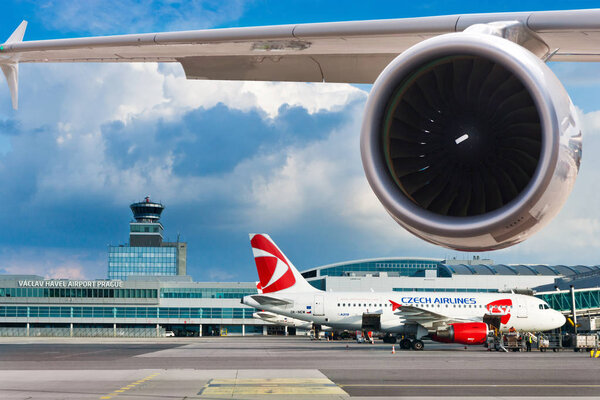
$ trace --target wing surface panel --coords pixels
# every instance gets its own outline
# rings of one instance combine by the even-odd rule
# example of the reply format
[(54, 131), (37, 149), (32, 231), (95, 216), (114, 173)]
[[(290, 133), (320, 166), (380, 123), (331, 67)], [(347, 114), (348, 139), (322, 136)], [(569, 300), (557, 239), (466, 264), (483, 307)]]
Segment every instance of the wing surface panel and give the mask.
[(405, 319), (406, 322), (411, 323), (416, 323), (421, 325), (428, 330), (433, 330), (441, 326), (445, 326), (452, 323), (477, 322), (481, 322), (481, 319), (467, 319), (451, 317), (425, 309), (413, 306), (402, 305), (395, 312), (395, 314), (400, 316)]
[(539, 34), (552, 51), (557, 50), (553, 61), (600, 61), (600, 9), (586, 10), (455, 15), (400, 19), (271, 26), (156, 33), (5, 43), (0, 51), (0, 63), (57, 62), (181, 62), (188, 78), (250, 80), (319, 81), (361, 83), (371, 83), (394, 57), (413, 45), (429, 37), (463, 30), (474, 24), (496, 21), (520, 21)]

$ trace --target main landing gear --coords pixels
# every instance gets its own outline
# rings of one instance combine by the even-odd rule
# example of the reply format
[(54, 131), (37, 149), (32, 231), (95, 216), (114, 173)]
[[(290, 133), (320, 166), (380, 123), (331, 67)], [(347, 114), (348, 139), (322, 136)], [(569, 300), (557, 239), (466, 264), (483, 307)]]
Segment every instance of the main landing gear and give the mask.
[(420, 351), (424, 349), (424, 342), (418, 339), (412, 340), (405, 338), (400, 341), (400, 348), (406, 350), (411, 349), (415, 350)]
[(386, 343), (391, 344), (395, 344), (397, 340), (396, 338), (397, 337), (390, 334), (386, 334), (383, 338), (383, 342)]

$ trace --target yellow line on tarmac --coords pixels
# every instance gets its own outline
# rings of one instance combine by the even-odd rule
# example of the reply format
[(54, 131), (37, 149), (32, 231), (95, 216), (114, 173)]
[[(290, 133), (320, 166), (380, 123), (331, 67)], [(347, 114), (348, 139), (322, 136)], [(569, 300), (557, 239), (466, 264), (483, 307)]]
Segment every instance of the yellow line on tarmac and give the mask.
[(145, 382), (154, 378), (159, 375), (161, 374), (159, 373), (154, 373), (154, 374), (147, 376), (147, 377), (140, 380), (134, 382), (128, 385), (122, 387), (110, 393), (100, 397), (100, 399), (107, 400), (105, 399), (110, 399), (135, 387)]

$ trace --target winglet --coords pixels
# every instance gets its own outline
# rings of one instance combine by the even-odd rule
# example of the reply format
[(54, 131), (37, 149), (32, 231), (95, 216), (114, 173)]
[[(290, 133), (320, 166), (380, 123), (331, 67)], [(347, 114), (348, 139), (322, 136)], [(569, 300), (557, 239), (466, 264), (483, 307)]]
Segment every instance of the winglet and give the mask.
[(22, 42), (26, 29), (27, 25), (27, 21), (23, 20), (19, 26), (18, 26), (5, 43), (6, 44)]
[[(0, 64), (0, 67), (7, 81), (10, 91), (13, 109), (18, 110), (18, 61), (14, 60), (11, 60)], [(0, 48), (0, 51), (4, 49), (4, 45), (22, 42), (28, 22), (24, 20), (16, 29), (7, 40)]]

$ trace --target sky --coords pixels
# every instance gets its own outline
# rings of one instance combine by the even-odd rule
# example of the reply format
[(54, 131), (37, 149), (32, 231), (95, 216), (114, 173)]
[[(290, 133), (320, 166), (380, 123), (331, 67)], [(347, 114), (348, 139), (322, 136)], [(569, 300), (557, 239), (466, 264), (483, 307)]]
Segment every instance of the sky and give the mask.
[[(148, 196), (166, 206), (162, 219), (166, 239), (175, 240), (178, 235), (188, 243), (187, 272), (198, 281), (251, 281), (257, 279), (247, 233), (268, 232), (299, 269), (354, 259), (395, 256), (442, 258), (473, 256), (430, 245), (408, 233), (392, 221), (369, 188), (362, 169), (358, 143), (362, 112), (370, 85), (187, 81), (179, 64), (95, 64), (21, 65), (19, 111), (11, 110), (8, 88), (0, 87), (0, 273), (41, 275), (50, 278), (94, 279), (107, 277), (107, 245), (128, 242), (129, 204)], [(348, 20), (395, 18), (464, 13), (562, 9), (564, 1), (444, 1), (424, 2), (344, 1), (296, 1), (90, 0), (83, 2), (55, 0), (5, 0), (0, 18), (0, 36), (7, 38), (23, 19), (30, 21), (25, 40), (194, 29)], [(529, 240), (505, 250), (478, 254), (500, 263), (600, 264), (600, 202), (596, 187), (600, 179), (600, 161), (589, 154), (600, 147), (600, 65), (596, 63), (550, 63), (550, 67), (562, 81), (578, 109), (584, 133), (584, 156), (578, 180), (567, 204), (553, 222)], [(571, 1), (569, 8), (592, 8), (594, 1)]]

